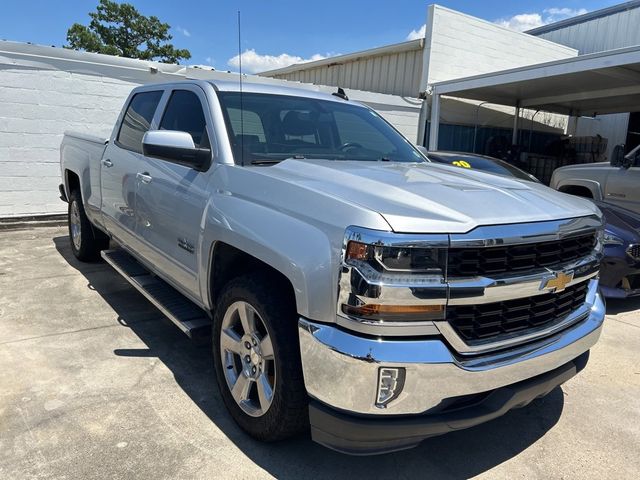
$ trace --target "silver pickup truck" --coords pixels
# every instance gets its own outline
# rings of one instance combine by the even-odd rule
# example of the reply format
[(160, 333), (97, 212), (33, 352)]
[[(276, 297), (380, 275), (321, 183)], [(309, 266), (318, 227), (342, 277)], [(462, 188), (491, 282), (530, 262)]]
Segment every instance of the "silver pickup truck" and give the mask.
[(600, 334), (605, 314), (597, 281), (602, 248), (602, 219), (593, 203), (533, 183), (432, 163), (373, 110), (348, 100), (342, 91), (332, 95), (306, 90), (256, 84), (188, 81), (137, 87), (129, 97), (109, 140), (68, 133), (61, 145), (62, 197), (69, 202), (69, 232), (72, 251), (82, 261), (101, 256), (189, 336), (211, 334), (217, 383), (230, 414), (249, 435), (269, 442), (288, 437), (310, 427), (313, 440), (337, 450), (354, 454), (373, 454), (413, 447), (425, 438), (482, 423), (546, 394), (582, 370)]
[(623, 156), (621, 145), (615, 149), (610, 163), (603, 162), (571, 165), (559, 168), (554, 171), (550, 184), (551, 187), (563, 192), (613, 204), (640, 213), (640, 161), (640, 146)]

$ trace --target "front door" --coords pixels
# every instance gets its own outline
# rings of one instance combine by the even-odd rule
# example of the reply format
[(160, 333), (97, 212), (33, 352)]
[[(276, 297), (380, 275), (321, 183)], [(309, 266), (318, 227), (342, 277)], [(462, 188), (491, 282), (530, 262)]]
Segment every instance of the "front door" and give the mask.
[(640, 167), (637, 163), (629, 168), (618, 167), (612, 170), (607, 176), (604, 197), (605, 202), (614, 204), (634, 211), (640, 214)]
[[(161, 274), (178, 288), (193, 299), (197, 299), (199, 295), (198, 275), (199, 247), (198, 243), (203, 216), (209, 196), (207, 187), (209, 179), (208, 172), (201, 172), (189, 167), (154, 158), (146, 157), (138, 172), (138, 190), (136, 210), (139, 218), (137, 226), (138, 235), (144, 243), (142, 255), (159, 270)], [(207, 105), (204, 93), (199, 87), (185, 85), (171, 91), (159, 123), (158, 129), (184, 131), (190, 133), (197, 147), (209, 147), (209, 133), (206, 126), (211, 123), (204, 105)]]

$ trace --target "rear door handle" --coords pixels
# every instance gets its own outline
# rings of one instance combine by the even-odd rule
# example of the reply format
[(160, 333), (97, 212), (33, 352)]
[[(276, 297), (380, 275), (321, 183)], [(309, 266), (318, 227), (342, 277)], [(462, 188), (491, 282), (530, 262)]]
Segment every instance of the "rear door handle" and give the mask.
[(111, 160), (107, 159), (103, 159), (102, 162), (103, 165), (108, 168), (113, 166), (113, 162)]
[(142, 173), (137, 173), (137, 177), (142, 183), (147, 184), (151, 183), (152, 179), (152, 176), (147, 173), (149, 172), (146, 172)]

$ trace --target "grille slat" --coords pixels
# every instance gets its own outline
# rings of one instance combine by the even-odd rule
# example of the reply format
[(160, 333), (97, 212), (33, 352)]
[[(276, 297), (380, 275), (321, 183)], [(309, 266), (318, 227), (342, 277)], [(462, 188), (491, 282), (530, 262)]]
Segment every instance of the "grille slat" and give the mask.
[(596, 245), (596, 237), (594, 233), (585, 235), (553, 241), (520, 245), (478, 248), (450, 248), (448, 258), (447, 273), (449, 277), (484, 276), (553, 266), (558, 264), (577, 260), (590, 254)]
[(447, 310), (447, 321), (465, 341), (470, 342), (492, 338), (498, 340), (502, 337), (525, 329), (538, 328), (555, 322), (565, 317), (584, 304), (586, 297), (589, 282), (585, 281), (571, 286), (558, 293), (549, 293), (523, 299), (510, 300), (488, 304), (449, 306)]

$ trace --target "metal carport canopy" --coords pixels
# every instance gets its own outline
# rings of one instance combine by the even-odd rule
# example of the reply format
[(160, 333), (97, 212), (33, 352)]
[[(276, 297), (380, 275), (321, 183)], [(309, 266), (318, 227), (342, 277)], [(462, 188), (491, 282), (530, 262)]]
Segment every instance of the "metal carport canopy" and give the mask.
[[(441, 95), (475, 100), (516, 107), (517, 111), (521, 108), (537, 109), (555, 113), (580, 116), (640, 111), (640, 46), (601, 52), (465, 78), (440, 82), (432, 84), (431, 126), (429, 148), (433, 150), (437, 149), (440, 103)], [(514, 123), (514, 139), (517, 126), (517, 114)]]

